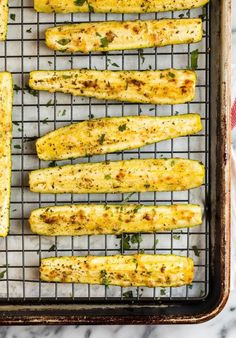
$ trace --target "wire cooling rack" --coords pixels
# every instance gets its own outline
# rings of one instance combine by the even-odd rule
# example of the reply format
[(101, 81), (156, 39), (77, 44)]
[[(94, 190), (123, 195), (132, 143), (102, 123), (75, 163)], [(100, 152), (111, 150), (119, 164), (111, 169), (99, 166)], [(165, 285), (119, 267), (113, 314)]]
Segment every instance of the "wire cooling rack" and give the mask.
[[(104, 302), (111, 300), (119, 301), (130, 298), (140, 301), (147, 299), (167, 299), (172, 300), (201, 299), (207, 296), (209, 284), (208, 274), (209, 266), (209, 226), (206, 214), (209, 189), (209, 174), (208, 170), (209, 154), (208, 132), (209, 128), (209, 26), (210, 8), (170, 13), (134, 15), (93, 14), (95, 13), (62, 15), (57, 14), (39, 14), (34, 11), (32, 1), (28, 0), (11, 0), (10, 11), (8, 40), (0, 45), (0, 70), (8, 70), (14, 74), (13, 142), (12, 147), (13, 160), (11, 206), (11, 229), (8, 237), (0, 240), (0, 302), (13, 303), (51, 300), (55, 302), (84, 300), (87, 302), (97, 300)], [(40, 161), (35, 154), (34, 139), (56, 128), (75, 122), (95, 117), (135, 115), (172, 115), (199, 112), (202, 118), (203, 130), (200, 134), (168, 141), (134, 150), (111, 154), (80, 159), (81, 162), (138, 158), (179, 157), (196, 159), (204, 163), (207, 170), (205, 184), (200, 188), (188, 192), (123, 194), (57, 195), (45, 195), (30, 192), (28, 188), (28, 174), (30, 170), (57, 164)], [(195, 100), (188, 104), (172, 106), (160, 106), (98, 101), (94, 99), (80, 98), (62, 94), (38, 93), (31, 90), (27, 87), (29, 71), (37, 69), (51, 69), (89, 68), (119, 70), (124, 69), (137, 69), (185, 68), (191, 66), (191, 52), (197, 48), (199, 52), (198, 67), (197, 71), (198, 81)], [(44, 206), (74, 203), (119, 203), (123, 201), (147, 204), (201, 203), (205, 211), (203, 224), (193, 229), (153, 234), (143, 234), (135, 243), (131, 243), (129, 236), (124, 235), (120, 238), (112, 236), (55, 237), (49, 238), (32, 234), (29, 229), (28, 218), (31, 210)], [(64, 284), (48, 284), (39, 281), (38, 269), (41, 258), (50, 256), (73, 255), (106, 255), (120, 253), (130, 253), (142, 252), (149, 253), (170, 253), (193, 257), (195, 264), (195, 277), (192, 285), (178, 288), (128, 288)], [(104, 53), (95, 53), (90, 55), (58, 53), (49, 50), (44, 44), (44, 32), (46, 28), (66, 22), (79, 22), (112, 20), (196, 17), (200, 15), (204, 21), (204, 37), (201, 43), (151, 49)], [(77, 164), (78, 160), (60, 162)]]

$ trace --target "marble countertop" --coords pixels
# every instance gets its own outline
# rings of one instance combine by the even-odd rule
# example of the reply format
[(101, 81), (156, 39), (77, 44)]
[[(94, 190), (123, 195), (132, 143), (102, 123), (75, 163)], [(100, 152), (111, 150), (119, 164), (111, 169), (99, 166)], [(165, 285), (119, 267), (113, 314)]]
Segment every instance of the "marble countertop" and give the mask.
[[(205, 337), (214, 338), (236, 338), (236, 290), (232, 290), (229, 300), (224, 310), (214, 319), (206, 323), (197, 325), (159, 326), (138, 326), (138, 330), (136, 326), (59, 326), (5, 327), (0, 327), (0, 338), (39, 338), (43, 337), (54, 338), (65, 338), (67, 337), (72, 338), (76, 337), (83, 338), (147, 338), (154, 338), (158, 337), (167, 338), (176, 338), (190, 336), (193, 338)], [(233, 61), (236, 65), (236, 20), (233, 20)], [(233, 18), (236, 18), (236, 2), (233, 0)], [(236, 285), (236, 279), (232, 281), (232, 285)], [(235, 261), (236, 257), (232, 256), (232, 261)]]

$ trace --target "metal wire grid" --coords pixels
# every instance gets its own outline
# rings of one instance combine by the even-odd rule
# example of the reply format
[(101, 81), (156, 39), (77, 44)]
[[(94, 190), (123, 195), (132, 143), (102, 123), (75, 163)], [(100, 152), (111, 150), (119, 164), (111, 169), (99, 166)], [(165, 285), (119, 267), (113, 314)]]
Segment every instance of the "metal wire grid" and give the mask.
[[(149, 204), (204, 203), (206, 213), (209, 190), (209, 93), (209, 28), (210, 6), (200, 10), (148, 15), (76, 14), (67, 15), (41, 14), (34, 12), (31, 0), (11, 1), (8, 40), (0, 46), (0, 69), (11, 71), (14, 75), (15, 91), (13, 117), (14, 127), (14, 134), (12, 150), (13, 158), (11, 210), (11, 234), (5, 239), (0, 239), (0, 302), (15, 303), (19, 302), (52, 300), (56, 302), (86, 300), (121, 301), (131, 298), (140, 302), (147, 299), (190, 300), (202, 299), (207, 296), (209, 285), (208, 273), (209, 267), (209, 223), (206, 216), (201, 227), (187, 230), (152, 234), (142, 234), (142, 242), (132, 245), (130, 249), (122, 250), (123, 244), (128, 239), (125, 235), (120, 238), (113, 236), (93, 236), (53, 238), (40, 237), (31, 233), (27, 221), (30, 211), (41, 206), (70, 203), (90, 203), (94, 202), (111, 203), (127, 202)], [(33, 169), (56, 164), (39, 161), (35, 154), (33, 139), (48, 131), (70, 123), (94, 117), (146, 114), (151, 115), (174, 115), (178, 113), (200, 112), (204, 128), (200, 134), (168, 141), (134, 150), (83, 159), (79, 161), (88, 161), (115, 160), (133, 158), (162, 157), (185, 157), (202, 161), (207, 169), (205, 183), (201, 188), (186, 192), (158, 193), (140, 193), (127, 196), (126, 194), (80, 195), (43, 195), (30, 193), (28, 189), (28, 172)], [(194, 101), (185, 105), (169, 106), (159, 106), (97, 101), (93, 99), (77, 98), (62, 94), (36, 93), (27, 89), (28, 71), (35, 69), (66, 69), (71, 68), (132, 69), (185, 68), (190, 66), (191, 51), (199, 48), (199, 58), (197, 95)], [(133, 253), (143, 251), (147, 253), (172, 253), (193, 257), (195, 264), (195, 278), (192, 285), (179, 288), (127, 288), (81, 285), (49, 284), (40, 282), (38, 278), (38, 268), (41, 258), (57, 255), (83, 255), (92, 254), (105, 255), (119, 253), (120, 249), (124, 253)], [(201, 43), (194, 45), (185, 45), (135, 51), (100, 53), (89, 55), (78, 54), (74, 55), (58, 53), (48, 50), (44, 44), (43, 31), (48, 27), (66, 20), (70, 22), (136, 19), (171, 17), (194, 17), (203, 14), (204, 18), (204, 37)], [(74, 159), (71, 163), (78, 163)]]

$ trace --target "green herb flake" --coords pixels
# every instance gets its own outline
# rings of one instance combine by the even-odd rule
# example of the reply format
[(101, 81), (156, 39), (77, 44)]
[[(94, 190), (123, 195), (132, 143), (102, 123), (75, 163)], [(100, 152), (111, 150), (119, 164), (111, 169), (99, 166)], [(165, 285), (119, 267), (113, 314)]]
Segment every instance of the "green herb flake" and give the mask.
[(56, 251), (57, 248), (55, 244), (53, 244), (48, 250), (48, 252)]
[(10, 19), (14, 21), (15, 21), (16, 17), (17, 16), (13, 13), (10, 14)]
[(124, 250), (129, 250), (131, 248), (130, 241), (130, 235), (128, 235), (124, 234), (123, 237), (123, 241), (121, 237), (120, 246), (121, 252), (126, 251)]
[(6, 271), (6, 270), (2, 271), (0, 273), (0, 279), (3, 279), (5, 275)]
[(191, 69), (195, 70), (196, 69), (198, 68), (198, 62), (199, 50), (197, 49), (191, 52)]
[(163, 287), (160, 291), (160, 295), (162, 296), (166, 295), (166, 289), (164, 288)]
[(156, 249), (156, 247), (159, 241), (157, 238), (154, 242), (154, 244), (152, 248), (152, 249)]
[(133, 212), (134, 214), (137, 213), (140, 208), (142, 208), (142, 205), (138, 205), (134, 208)]
[(56, 42), (61, 45), (64, 46), (68, 45), (71, 41), (72, 40), (68, 39), (62, 38), (64, 39), (61, 39), (57, 41)]
[(35, 96), (33, 97), (37, 97), (38, 96), (38, 92), (37, 91), (32, 89), (27, 85), (26, 84), (26, 89), (30, 95)]
[(141, 236), (141, 234), (140, 234), (136, 233), (138, 234), (133, 234), (131, 237), (131, 243), (134, 244), (140, 244), (143, 240)]
[(108, 275), (106, 270), (101, 270), (100, 273), (101, 279), (101, 283), (106, 286), (108, 286), (110, 283)]
[(99, 138), (98, 143), (99, 141), (99, 143), (101, 146), (104, 142), (105, 138), (105, 134), (102, 134)]
[(46, 103), (46, 107), (50, 107), (48, 106), (52, 105), (53, 102), (52, 99), (50, 100)]
[(200, 256), (200, 252), (197, 246), (195, 244), (193, 247), (192, 245), (192, 249), (194, 252), (195, 256), (199, 257)]
[(62, 75), (63, 80), (64, 79), (68, 79), (72, 78), (72, 75)]
[(54, 161), (50, 162), (48, 166), (51, 167), (55, 167), (57, 165), (56, 162), (57, 161)]
[(173, 235), (173, 239), (178, 240), (180, 240), (181, 236), (179, 235)]
[(129, 290), (131, 291), (127, 291), (122, 294), (123, 298), (127, 298), (125, 299), (129, 298), (133, 298), (133, 291)]
[(41, 121), (43, 125), (44, 124), (48, 124), (48, 117), (47, 117)]
[(106, 175), (103, 177), (107, 180), (111, 179), (111, 175)]
[(18, 85), (14, 84), (13, 88), (16, 92), (17, 94), (20, 89), (21, 91), (21, 89)]
[(17, 149), (21, 149), (21, 145), (17, 144), (13, 146), (15, 147), (13, 148)]
[(118, 127), (118, 130), (122, 132), (126, 130), (127, 125), (125, 124), (121, 125)]
[(30, 28), (25, 31), (28, 33), (32, 33), (32, 28)]
[(123, 204), (127, 202), (128, 200), (129, 202), (129, 199), (136, 193), (132, 192), (134, 193), (130, 193), (127, 197), (125, 197), (121, 203)]
[(83, 6), (86, 2), (86, 0), (75, 0), (74, 3), (75, 5), (79, 6)]
[(168, 76), (171, 78), (175, 78), (175, 74), (171, 72), (168, 72)]
[(108, 47), (109, 43), (108, 39), (106, 38), (108, 37), (104, 37), (100, 39), (101, 46), (100, 44), (100, 46), (104, 48)]

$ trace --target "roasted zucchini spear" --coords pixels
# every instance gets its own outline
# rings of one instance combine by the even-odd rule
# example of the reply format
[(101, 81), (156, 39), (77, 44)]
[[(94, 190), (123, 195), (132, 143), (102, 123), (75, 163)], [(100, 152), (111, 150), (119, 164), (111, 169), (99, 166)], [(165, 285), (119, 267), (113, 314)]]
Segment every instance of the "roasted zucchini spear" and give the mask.
[(114, 21), (90, 23), (72, 24), (50, 28), (46, 32), (46, 43), (48, 47), (54, 50), (73, 52), (81, 52), (86, 53), (94, 51), (108, 51), (147, 48), (177, 44), (192, 43), (201, 41), (202, 37), (202, 21), (199, 17), (195, 19), (175, 19), (136, 21)]
[[(204, 177), (204, 167), (200, 162), (192, 160), (177, 158), (169, 159), (136, 159), (123, 161), (92, 163), (83, 163), (36, 170), (30, 173), (30, 190), (34, 192), (49, 193), (113, 193), (159, 191), (174, 191), (185, 190), (197, 187), (203, 183)], [(104, 133), (100, 138), (105, 138)]]
[[(185, 115), (163, 117), (137, 116), (105, 118), (90, 120), (70, 125), (51, 132), (40, 138), (36, 141), (36, 146), (38, 157), (43, 160), (61, 160), (98, 154), (102, 154), (120, 151), (127, 149), (132, 149), (164, 140), (197, 133), (202, 129), (201, 119), (199, 114), (187, 114)], [(106, 135), (102, 143), (100, 138), (103, 133)]]
[(6, 39), (7, 32), (8, 18), (8, 0), (0, 0), (0, 41), (2, 41)]
[(135, 255), (94, 256), (80, 257), (60, 257), (46, 258), (41, 260), (40, 273), (40, 278), (42, 281), (53, 282), (74, 283), (91, 284), (114, 285), (126, 287), (131, 286), (164, 287), (188, 285), (192, 283), (194, 272), (194, 264), (191, 258), (173, 255), (157, 255), (137, 254)]
[(29, 221), (32, 232), (40, 235), (51, 236), (69, 236), (92, 235), (132, 233), (136, 233), (140, 232), (151, 233), (161, 231), (166, 231), (199, 225), (202, 223), (202, 213), (200, 205), (186, 204), (156, 206), (149, 206), (133, 204), (108, 205), (94, 204), (89, 205), (85, 204), (79, 205), (70, 205), (46, 207), (33, 210), (30, 216)]
[(32, 89), (37, 90), (46, 90), (50, 92), (58, 92), (69, 93), (73, 95), (93, 97), (99, 99), (114, 100), (130, 102), (157, 104), (178, 104), (190, 101), (194, 98), (196, 81), (196, 72), (189, 70), (178, 70), (174, 69), (142, 71), (124, 71), (92, 70), (80, 69), (78, 70), (48, 71), (34, 71), (30, 73), (30, 77), (29, 84)]
[(11, 150), (12, 128), (12, 98), (13, 94), (12, 77), (10, 73), (6, 72), (0, 72), (0, 237), (5, 237), (8, 233), (10, 225), (9, 215), (10, 203), (11, 179)]
[(205, 5), (209, 1), (207, 0), (148, 0), (95, 0), (34, 0), (34, 6), (36, 11), (48, 13), (53, 12), (61, 13), (84, 12), (116, 13), (140, 13), (161, 12), (179, 10), (190, 9), (200, 7)]

